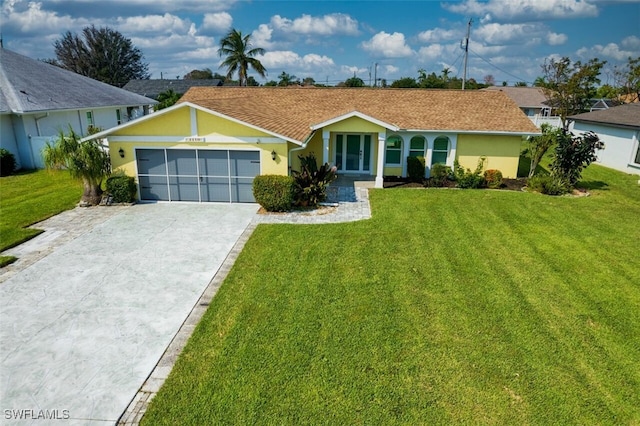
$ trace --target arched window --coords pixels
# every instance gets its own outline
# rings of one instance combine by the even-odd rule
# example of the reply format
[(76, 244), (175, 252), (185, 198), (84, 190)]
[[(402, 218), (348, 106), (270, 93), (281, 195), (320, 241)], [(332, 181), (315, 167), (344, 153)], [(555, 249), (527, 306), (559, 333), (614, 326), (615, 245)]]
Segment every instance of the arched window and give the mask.
[(432, 159), (431, 166), (437, 163), (446, 164), (449, 150), (450, 142), (448, 137), (444, 136), (438, 136), (434, 141), (434, 145), (432, 155)]
[(418, 156), (425, 157), (426, 140), (423, 136), (413, 136), (410, 141), (410, 147), (409, 156), (412, 157), (420, 157)]
[(402, 152), (402, 139), (398, 136), (391, 136), (386, 140), (386, 144), (385, 161), (386, 165), (397, 166), (401, 166)]

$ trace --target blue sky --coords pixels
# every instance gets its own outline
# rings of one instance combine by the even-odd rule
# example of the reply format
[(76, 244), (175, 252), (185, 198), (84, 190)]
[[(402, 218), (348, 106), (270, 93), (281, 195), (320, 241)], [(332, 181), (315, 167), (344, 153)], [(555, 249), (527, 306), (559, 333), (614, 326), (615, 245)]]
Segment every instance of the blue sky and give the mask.
[(480, 81), (491, 74), (497, 83), (523, 81), (531, 82), (541, 73), (540, 66), (546, 59), (565, 56), (584, 61), (595, 57), (609, 61), (601, 77), (603, 83), (612, 83), (611, 72), (614, 67), (624, 64), (629, 56), (640, 57), (640, 0), (524, 0), (386, 1), (152, 0), (42, 0), (2, 0), (2, 33), (5, 48), (36, 58), (54, 58), (53, 42), (67, 31), (78, 32), (86, 25), (108, 26), (129, 37), (144, 54), (153, 78), (182, 76), (191, 70), (207, 67), (224, 74), (217, 51), (220, 40), (231, 27), (252, 35), (255, 46), (266, 48), (266, 54), (260, 58), (268, 71), (267, 79), (257, 78), (259, 82), (274, 80), (284, 71), (299, 78), (311, 77), (319, 82), (335, 84), (356, 74), (367, 83), (373, 78), (377, 62), (377, 76), (390, 82), (401, 77), (416, 77), (419, 69), (439, 73), (446, 67), (455, 75), (462, 77), (463, 52), (459, 45), (465, 36), (467, 21), (472, 20), (468, 76)]

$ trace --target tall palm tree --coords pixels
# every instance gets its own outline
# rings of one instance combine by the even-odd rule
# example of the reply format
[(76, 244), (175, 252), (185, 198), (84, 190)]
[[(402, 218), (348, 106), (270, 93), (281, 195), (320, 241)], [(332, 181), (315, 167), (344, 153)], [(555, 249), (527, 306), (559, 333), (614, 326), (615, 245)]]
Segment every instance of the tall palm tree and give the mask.
[(234, 73), (237, 72), (240, 86), (246, 86), (247, 82), (247, 72), (250, 67), (261, 76), (265, 78), (266, 70), (259, 60), (254, 57), (257, 55), (261, 55), (265, 53), (264, 48), (252, 48), (251, 39), (251, 34), (244, 35), (236, 29), (232, 29), (220, 42), (220, 47), (218, 51), (219, 56), (227, 56), (220, 66), (228, 68), (227, 78), (231, 79)]

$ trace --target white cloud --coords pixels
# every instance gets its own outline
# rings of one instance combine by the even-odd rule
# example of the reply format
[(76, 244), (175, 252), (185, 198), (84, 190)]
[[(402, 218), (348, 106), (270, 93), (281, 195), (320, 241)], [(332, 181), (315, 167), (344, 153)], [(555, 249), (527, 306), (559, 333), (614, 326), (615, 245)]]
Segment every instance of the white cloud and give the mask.
[(335, 13), (317, 17), (304, 14), (300, 17), (293, 20), (276, 15), (272, 17), (270, 22), (273, 28), (283, 32), (300, 34), (305, 35), (321, 35), (325, 36), (332, 35), (359, 35), (358, 22), (347, 14)]
[(440, 44), (430, 44), (432, 45), (421, 47), (418, 52), (418, 55), (421, 61), (432, 61), (441, 58), (444, 50), (443, 46)]
[(492, 45), (507, 44), (538, 44), (543, 40), (552, 45), (557, 45), (565, 43), (568, 37), (564, 34), (555, 33), (549, 30), (545, 24), (541, 23), (500, 24), (498, 23), (490, 23), (482, 25), (472, 33), (475, 38)]
[(638, 56), (638, 50), (622, 50), (619, 45), (615, 43), (610, 43), (606, 45), (595, 45), (589, 48), (583, 47), (576, 52), (577, 55), (584, 59), (590, 59), (596, 57), (600, 59), (612, 59), (618, 61), (624, 61), (629, 57), (634, 57)]
[(223, 32), (231, 28), (233, 22), (233, 18), (229, 13), (225, 12), (219, 12), (217, 13), (208, 13), (204, 14), (202, 25), (202, 30), (210, 30), (214, 32)]
[(622, 46), (628, 49), (634, 49), (640, 51), (640, 38), (636, 36), (629, 36), (622, 40), (621, 45), (622, 43)]
[(300, 70), (305, 71), (332, 67), (335, 65), (333, 60), (327, 56), (315, 54), (309, 54), (302, 56), (295, 52), (291, 51), (269, 51), (262, 55), (257, 57), (267, 69), (282, 68), (292, 69), (293, 71)]
[(398, 67), (391, 65), (386, 65), (384, 69), (385, 70), (387, 74), (393, 74), (397, 73), (400, 69)]
[(258, 28), (252, 32), (251, 40), (254, 46), (266, 49), (270, 49), (274, 48), (277, 44), (270, 39), (272, 39), (273, 29), (269, 25), (265, 24), (260, 24)]
[(567, 35), (563, 34), (553, 33), (555, 32), (549, 32), (546, 39), (549, 45), (559, 45), (564, 44), (567, 40), (568, 39)]
[(418, 41), (426, 43), (435, 43), (443, 41), (448, 41), (461, 39), (465, 36), (460, 30), (454, 29), (448, 30), (440, 28), (435, 28), (435, 29), (422, 32), (418, 34)]
[(362, 48), (374, 56), (389, 58), (399, 58), (411, 56), (414, 52), (412, 50), (406, 43), (404, 34), (397, 32), (391, 34), (381, 31), (373, 36), (370, 40), (361, 43)]
[(189, 20), (184, 20), (177, 16), (167, 13), (163, 15), (134, 16), (125, 18), (118, 17), (116, 21), (118, 30), (125, 34), (138, 33), (162, 33), (187, 32), (190, 28), (192, 24)]
[(445, 9), (455, 13), (476, 16), (490, 14), (492, 17), (514, 19), (525, 18), (528, 20), (535, 19), (550, 19), (569, 18), (594, 17), (598, 15), (598, 7), (594, 4), (585, 0), (490, 0), (487, 2), (481, 2), (477, 0), (466, 0), (460, 3), (448, 3), (444, 5)]
[(2, 4), (2, 25), (16, 30), (21, 33), (38, 34), (44, 34), (52, 32), (62, 32), (94, 23), (99, 26), (99, 22), (92, 21), (82, 18), (73, 18), (68, 15), (59, 16), (57, 12), (44, 10), (42, 8), (42, 2), (29, 2), (28, 5), (25, 1), (17, 0), (8, 0)]

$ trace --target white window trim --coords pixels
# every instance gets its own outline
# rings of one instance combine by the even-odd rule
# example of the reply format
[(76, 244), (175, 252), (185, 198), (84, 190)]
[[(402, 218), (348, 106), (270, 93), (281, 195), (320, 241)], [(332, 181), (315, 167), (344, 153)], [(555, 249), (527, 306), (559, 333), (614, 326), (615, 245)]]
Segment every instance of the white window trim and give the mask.
[[(403, 167), (404, 162), (403, 159), (403, 155), (405, 151), (406, 144), (403, 137), (397, 134), (393, 134), (388, 136), (385, 140), (385, 145), (384, 147), (385, 151), (384, 167)], [(400, 163), (389, 163), (387, 160), (387, 152), (389, 149), (386, 145), (389, 139), (394, 137), (398, 137), (401, 141), (401, 145), (399, 149), (395, 148), (392, 148), (393, 151), (400, 151)]]

